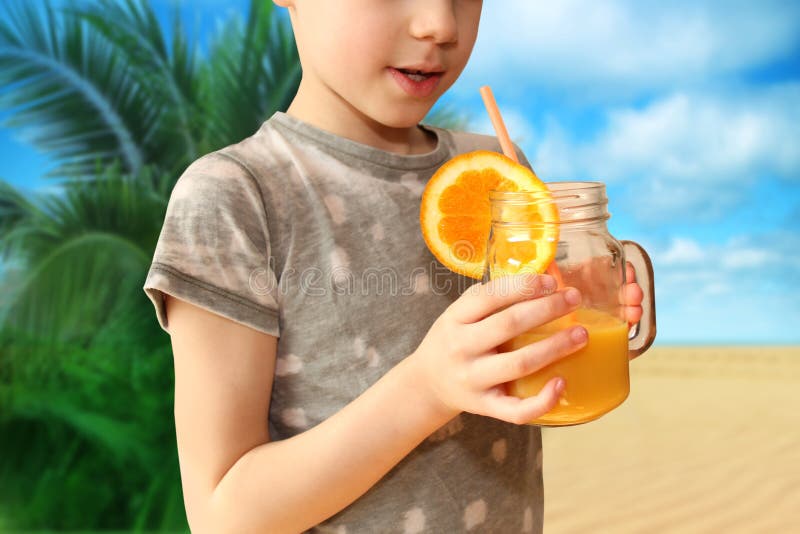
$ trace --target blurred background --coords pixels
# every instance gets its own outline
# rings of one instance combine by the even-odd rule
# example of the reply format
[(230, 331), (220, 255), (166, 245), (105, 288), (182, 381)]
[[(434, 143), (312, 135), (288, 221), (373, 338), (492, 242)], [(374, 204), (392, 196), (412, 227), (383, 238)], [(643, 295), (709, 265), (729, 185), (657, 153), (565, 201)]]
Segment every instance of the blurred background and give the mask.
[[(477, 88), (490, 83), (512, 134), (543, 180), (603, 180), (609, 187), (612, 234), (642, 243), (654, 259), (659, 332), (654, 350), (632, 365), (632, 396), (620, 409), (591, 425), (545, 432), (546, 532), (585, 532), (604, 519), (610, 532), (746, 532), (800, 525), (800, 455), (800, 220), (800, 4), (793, 1), (562, 1), (486, 0), (480, 34), (470, 65), (433, 112), (430, 121), (491, 134)], [(55, 531), (185, 531), (172, 417), (172, 361), (168, 336), (158, 327), (152, 307), (141, 290), (172, 187), (189, 161), (250, 135), (275, 111), (286, 109), (301, 73), (286, 15), (266, 0), (91, 0), (79, 1), (5, 0), (0, 7), (0, 532)]]

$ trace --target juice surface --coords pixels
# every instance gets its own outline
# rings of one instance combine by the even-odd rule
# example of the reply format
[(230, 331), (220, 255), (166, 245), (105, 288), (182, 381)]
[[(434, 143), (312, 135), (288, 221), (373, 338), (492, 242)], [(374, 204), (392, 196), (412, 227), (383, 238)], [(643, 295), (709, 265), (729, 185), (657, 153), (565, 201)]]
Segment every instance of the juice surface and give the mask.
[[(587, 346), (525, 378), (509, 383), (509, 393), (519, 397), (528, 397), (537, 394), (549, 379), (559, 375), (565, 379), (566, 386), (559, 403), (549, 412), (528, 424), (553, 426), (568, 425), (590, 421), (609, 411), (623, 402), (629, 393), (628, 325), (623, 321), (607, 313), (592, 309), (580, 308), (575, 313), (575, 320), (586, 328), (589, 336)], [(504, 351), (513, 350), (545, 338), (569, 325), (568, 319), (564, 317), (512, 339), (500, 348)]]

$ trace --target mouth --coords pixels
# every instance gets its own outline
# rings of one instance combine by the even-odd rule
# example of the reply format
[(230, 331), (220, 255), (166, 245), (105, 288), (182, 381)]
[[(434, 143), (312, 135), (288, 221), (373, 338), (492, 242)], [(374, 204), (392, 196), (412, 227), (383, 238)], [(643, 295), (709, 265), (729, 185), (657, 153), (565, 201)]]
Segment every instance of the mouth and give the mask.
[(435, 69), (403, 68), (389, 67), (389, 71), (401, 89), (411, 96), (418, 98), (425, 98), (431, 95), (435, 90), (441, 79), (444, 74), (444, 70)]
[(426, 72), (421, 70), (413, 69), (404, 69), (400, 68), (396, 70), (403, 74), (413, 81), (418, 82), (422, 82), (434, 76), (441, 76), (442, 72)]

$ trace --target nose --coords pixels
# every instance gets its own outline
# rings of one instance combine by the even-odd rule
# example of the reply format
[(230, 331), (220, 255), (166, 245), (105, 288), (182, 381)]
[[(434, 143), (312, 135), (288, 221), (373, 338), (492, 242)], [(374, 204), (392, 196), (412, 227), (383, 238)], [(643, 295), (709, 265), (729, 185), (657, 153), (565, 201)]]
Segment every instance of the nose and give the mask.
[(456, 43), (458, 35), (457, 21), (454, 10), (454, 0), (422, 0), (414, 3), (413, 13), (410, 20), (409, 32), (414, 38), (422, 40), (431, 40), (438, 44)]

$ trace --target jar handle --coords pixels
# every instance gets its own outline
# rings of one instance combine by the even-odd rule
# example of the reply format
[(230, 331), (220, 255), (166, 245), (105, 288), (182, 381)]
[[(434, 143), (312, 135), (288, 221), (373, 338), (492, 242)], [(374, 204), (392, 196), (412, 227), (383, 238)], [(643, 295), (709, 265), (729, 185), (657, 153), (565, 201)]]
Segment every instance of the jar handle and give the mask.
[(652, 262), (646, 252), (638, 243), (624, 239), (621, 243), (623, 247), (624, 255), (623, 261), (627, 260), (633, 265), (636, 275), (636, 281), (643, 290), (642, 316), (639, 322), (633, 326), (629, 335), (629, 360), (639, 356), (651, 346), (656, 336), (656, 322), (655, 299), (654, 276)]

